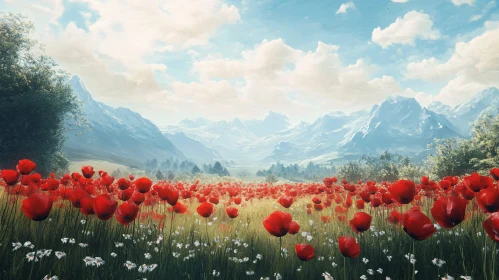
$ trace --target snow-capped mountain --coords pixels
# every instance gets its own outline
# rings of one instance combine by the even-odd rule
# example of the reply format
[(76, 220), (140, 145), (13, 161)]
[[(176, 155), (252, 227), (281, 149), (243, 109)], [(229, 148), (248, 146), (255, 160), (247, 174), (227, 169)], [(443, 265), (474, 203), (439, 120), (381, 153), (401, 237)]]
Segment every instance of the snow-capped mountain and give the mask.
[(282, 114), (270, 111), (264, 118), (263, 120), (253, 120), (243, 121), (244, 124), (251, 132), (260, 137), (268, 136), (270, 134), (287, 129), (291, 126), (290, 122), (287, 116)]
[(183, 132), (178, 132), (173, 134), (165, 133), (164, 134), (188, 159), (200, 164), (206, 164), (211, 163), (216, 160), (222, 160), (223, 158), (216, 150), (208, 148), (201, 143), (189, 137)]
[(499, 89), (494, 87), (495, 88), (489, 88), (480, 92), (469, 100), (460, 104), (449, 111), (447, 115), (449, 119), (459, 130), (464, 135), (469, 136), (471, 131), (472, 124), (484, 114), (488, 114), (495, 115), (499, 114)]
[(444, 115), (438, 114), (428, 109), (423, 107), (413, 98), (409, 98), (398, 96), (393, 97), (389, 97), (378, 106), (373, 107), (370, 113), (370, 117), (361, 128), (354, 132), (352, 137), (342, 144), (341, 148), (347, 151), (352, 152), (366, 153), (370, 152), (374, 153), (388, 149), (402, 152), (404, 151), (419, 150), (423, 149), (436, 138), (446, 138), (459, 136), (457, 129)]
[(184, 133), (188, 137), (198, 141), (200, 143), (210, 149), (216, 150), (220, 154), (222, 158), (234, 160), (239, 160), (244, 158), (241, 154), (241, 150), (252, 142), (258, 139), (256, 135), (246, 127), (240, 119), (236, 118), (231, 121), (211, 121), (200, 118), (193, 120), (183, 120), (177, 125), (166, 125), (160, 127), (163, 132), (170, 134), (174, 134), (180, 132)]
[(170, 158), (176, 158), (185, 159), (184, 155), (169, 141), (153, 123), (148, 120), (143, 118), (137, 113), (125, 108), (113, 108), (105, 104), (95, 101), (78, 76), (73, 76), (69, 83), (75, 94), (82, 103), (82, 111), (88, 121), (88, 128), (78, 132), (70, 131), (66, 134), (67, 140), (64, 148), (70, 158), (103, 159), (120, 163), (139, 166), (149, 159), (155, 158), (159, 160)]
[(451, 111), (452, 111), (452, 107), (443, 103), (439, 101), (433, 101), (426, 107), (430, 110), (434, 112), (437, 112), (446, 116), (448, 116)]
[(468, 101), (453, 108), (440, 102), (434, 102), (426, 107), (421, 106), (414, 98), (392, 96), (375, 105), (368, 111), (361, 111), (348, 114), (341, 112), (332, 112), (319, 118), (311, 124), (303, 122), (292, 126), (284, 115), (271, 112), (263, 119), (257, 120), (210, 121), (205, 119), (185, 120), (177, 125), (163, 126), (162, 130), (170, 133), (181, 132), (210, 148), (217, 150), (225, 159), (248, 163), (266, 163), (278, 161), (293, 163), (310, 161), (323, 162), (335, 161), (339, 162), (357, 157), (365, 153), (375, 154), (388, 150), (410, 156), (422, 155), (427, 152), (427, 145), (433, 142), (435, 138), (465, 137), (469, 135), (470, 125), (481, 115), (485, 113), (497, 114), (499, 110), (499, 90), (495, 87), (479, 93)]

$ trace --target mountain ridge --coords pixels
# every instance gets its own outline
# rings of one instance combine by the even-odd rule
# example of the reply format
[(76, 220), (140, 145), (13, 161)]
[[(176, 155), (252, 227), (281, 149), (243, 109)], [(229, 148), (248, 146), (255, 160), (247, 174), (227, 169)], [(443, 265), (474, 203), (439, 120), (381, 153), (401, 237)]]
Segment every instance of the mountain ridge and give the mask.
[(88, 128), (77, 134), (70, 132), (66, 133), (67, 140), (63, 148), (70, 158), (90, 158), (107, 159), (124, 164), (138, 166), (142, 165), (146, 160), (154, 158), (173, 158), (184, 159), (185, 157), (168, 139), (164, 137), (159, 128), (150, 121), (144, 118), (138, 113), (123, 107), (115, 108), (94, 100), (90, 93), (78, 76), (74, 76), (68, 82), (76, 96), (81, 102), (81, 106), (82, 112), (88, 121)]

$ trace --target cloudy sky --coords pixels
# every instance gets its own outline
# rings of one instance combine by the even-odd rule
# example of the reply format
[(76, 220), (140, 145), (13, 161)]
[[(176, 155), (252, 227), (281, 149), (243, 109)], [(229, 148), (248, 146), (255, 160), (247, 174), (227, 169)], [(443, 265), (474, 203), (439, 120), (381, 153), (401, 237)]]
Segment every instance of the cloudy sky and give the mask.
[(494, 0), (361, 0), (354, 1), (322, 0), (166, 0), (0, 0), (0, 10), (25, 14), (35, 25), (37, 39), (45, 45), (45, 51), (69, 72), (80, 76), (95, 99), (115, 107), (122, 106), (133, 109), (158, 124), (175, 123), (185, 118), (206, 117), (211, 119), (260, 118), (269, 110), (284, 113), (294, 120), (312, 121), (320, 115), (334, 110), (351, 111), (368, 108), (390, 95), (398, 94), (415, 98), (423, 104), (436, 100), (451, 105), (456, 105), (489, 86), (499, 86), (499, 10)]

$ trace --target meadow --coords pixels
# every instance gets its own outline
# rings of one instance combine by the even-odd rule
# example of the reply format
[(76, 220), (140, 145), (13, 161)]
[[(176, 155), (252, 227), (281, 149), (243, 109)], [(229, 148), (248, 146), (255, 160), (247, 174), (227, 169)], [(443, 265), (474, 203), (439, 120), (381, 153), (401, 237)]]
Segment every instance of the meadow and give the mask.
[(483, 176), (476, 173), (460, 178), (450, 176), (436, 182), (423, 177), (419, 183), (406, 180), (391, 182), (349, 182), (332, 177), (319, 182), (274, 185), (265, 183), (222, 182), (217, 183), (152, 181), (145, 177), (113, 178), (105, 172), (85, 165), (80, 171), (58, 178), (54, 175), (44, 178), (36, 173), (36, 163), (21, 160), (16, 169), (2, 170), (0, 183), (3, 187), (0, 205), (0, 279), (327, 279), (499, 279), (496, 269), (499, 235), (499, 208), (498, 169), (492, 169), (490, 175)]

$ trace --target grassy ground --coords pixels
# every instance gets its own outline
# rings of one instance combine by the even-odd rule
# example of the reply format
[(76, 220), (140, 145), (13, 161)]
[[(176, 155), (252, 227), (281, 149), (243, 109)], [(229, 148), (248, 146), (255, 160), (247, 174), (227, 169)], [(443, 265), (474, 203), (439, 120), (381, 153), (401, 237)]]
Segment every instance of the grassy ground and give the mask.
[[(49, 218), (41, 222), (33, 222), (26, 218), (20, 210), (21, 198), (9, 197), (3, 192), (0, 205), (1, 215), (0, 279), (31, 279), (41, 279), (46, 275), (56, 275), (61, 279), (259, 279), (279, 279), (279, 275), (284, 279), (321, 279), (324, 272), (328, 272), (336, 279), (360, 279), (363, 275), (368, 279), (438, 279), (448, 274), (457, 279), (461, 276), (470, 276), (474, 279), (494, 280), (499, 278), (495, 270), (496, 246), (485, 234), (481, 225), (485, 216), (472, 212), (472, 205), (467, 206), (469, 211), (467, 220), (452, 230), (441, 229), (428, 240), (415, 242), (399, 227), (385, 222), (389, 211), (381, 208), (364, 210), (373, 216), (373, 229), (360, 235), (353, 232), (348, 225), (335, 218), (329, 223), (321, 222), (321, 216), (332, 216), (333, 206), (320, 212), (306, 213), (306, 203), (310, 203), (310, 197), (302, 197), (289, 209), (284, 209), (272, 199), (262, 199), (239, 206), (240, 214), (236, 219), (229, 219), (224, 211), (223, 196), (213, 216), (206, 220), (196, 214), (197, 202), (191, 201), (188, 213), (176, 214), (172, 220), (170, 214), (165, 211), (165, 205), (141, 206), (141, 213), (166, 213), (165, 217), (159, 220), (150, 217), (137, 220), (127, 227), (117, 223), (115, 219), (100, 222), (95, 216), (85, 217), (72, 207), (70, 202), (61, 200), (55, 203)], [(289, 211), (302, 227), (297, 235), (287, 235), (282, 238), (283, 255), (279, 254), (279, 238), (270, 236), (262, 224), (262, 220), (275, 210)], [(360, 243), (362, 252), (357, 259), (344, 259), (338, 249), (337, 238), (342, 235), (355, 236)], [(294, 247), (296, 243), (307, 243), (315, 247), (315, 258), (308, 262), (302, 262), (295, 256)], [(50, 255), (42, 257), (36, 262), (28, 261), (27, 254), (41, 249), (52, 250)], [(100, 257), (105, 262), (98, 267), (84, 264), (85, 257)], [(28, 241), (34, 244), (34, 248), (24, 247), (14, 250), (13, 243), (19, 242), (23, 244)], [(158, 265), (153, 271), (142, 273), (138, 268), (142, 265)], [(423, 198), (422, 211), (428, 214), (432, 202)], [(436, 258), (446, 262), (440, 268), (431, 262)], [(415, 265), (410, 264), (407, 254), (415, 254)], [(137, 266), (130, 270), (124, 265), (128, 260)], [(58, 260), (55, 251), (64, 252), (65, 256)], [(74, 244), (69, 240), (64, 244), (63, 238), (74, 238)], [(351, 209), (348, 214), (349, 219), (357, 210)]]

